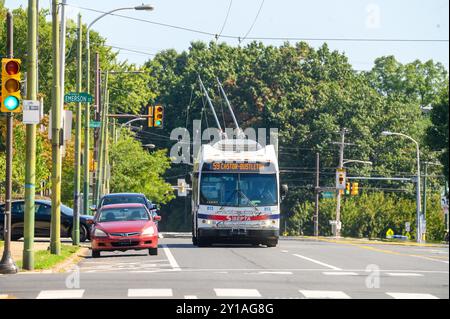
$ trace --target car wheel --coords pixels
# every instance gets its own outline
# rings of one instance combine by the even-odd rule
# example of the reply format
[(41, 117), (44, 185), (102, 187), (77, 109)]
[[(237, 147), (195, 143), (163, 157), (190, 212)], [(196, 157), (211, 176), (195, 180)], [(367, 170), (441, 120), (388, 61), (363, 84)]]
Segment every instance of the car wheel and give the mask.
[(198, 243), (197, 237), (192, 237), (192, 242), (195, 247), (196, 245), (197, 247)]
[(158, 248), (150, 248), (149, 251), (149, 255), (154, 256), (154, 255), (158, 255)]
[(11, 234), (11, 240), (14, 241), (18, 241), (21, 237), (22, 239), (23, 235), (13, 234), (15, 235)]
[[(81, 224), (80, 225), (80, 234), (79, 238), (80, 242), (85, 242), (87, 239), (87, 230), (85, 226)], [(73, 228), (72, 228), (69, 230), (70, 236), (72, 239), (73, 241)]]
[(100, 257), (100, 251), (96, 250), (92, 250), (92, 256), (93, 258), (97, 258)]

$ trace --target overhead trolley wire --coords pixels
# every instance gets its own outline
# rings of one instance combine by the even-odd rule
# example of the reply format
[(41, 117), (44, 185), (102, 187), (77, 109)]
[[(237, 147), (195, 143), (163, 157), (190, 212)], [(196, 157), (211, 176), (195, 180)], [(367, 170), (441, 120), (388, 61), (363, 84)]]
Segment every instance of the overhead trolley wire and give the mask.
[[(268, 37), (257, 36), (253, 37), (244, 37), (248, 40), (256, 40), (265, 41), (263, 40), (280, 41), (331, 41), (354, 42), (423, 42), (428, 43), (432, 42), (439, 43), (448, 43), (450, 39), (416, 39), (386, 38), (343, 38), (309, 37)], [(133, 17), (121, 14), (113, 13), (109, 15), (151, 24), (174, 29), (200, 34), (211, 37), (216, 37), (215, 33), (200, 30), (192, 28), (184, 27), (165, 23), (157, 22), (145, 19)], [(83, 10), (101, 13), (108, 13), (105, 11), (100, 10), (68, 4), (66, 5)], [(221, 38), (235, 39), (236, 40), (242, 39), (242, 37), (233, 35), (221, 35)]]

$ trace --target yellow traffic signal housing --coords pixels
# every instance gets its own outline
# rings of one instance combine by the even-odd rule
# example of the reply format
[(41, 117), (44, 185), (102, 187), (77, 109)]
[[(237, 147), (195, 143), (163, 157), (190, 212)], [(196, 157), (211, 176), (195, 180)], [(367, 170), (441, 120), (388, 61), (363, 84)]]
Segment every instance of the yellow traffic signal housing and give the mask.
[(154, 107), (152, 106), (148, 106), (148, 127), (153, 127), (154, 125)]
[(1, 112), (22, 112), (21, 82), (21, 59), (2, 58), (2, 91)]
[(354, 196), (355, 196), (359, 194), (359, 183), (352, 183), (351, 191), (351, 195)]
[(351, 188), (350, 183), (346, 183), (345, 195), (349, 195), (351, 191)]
[(161, 128), (163, 127), (164, 117), (164, 107), (160, 105), (154, 107), (153, 127), (157, 128)]

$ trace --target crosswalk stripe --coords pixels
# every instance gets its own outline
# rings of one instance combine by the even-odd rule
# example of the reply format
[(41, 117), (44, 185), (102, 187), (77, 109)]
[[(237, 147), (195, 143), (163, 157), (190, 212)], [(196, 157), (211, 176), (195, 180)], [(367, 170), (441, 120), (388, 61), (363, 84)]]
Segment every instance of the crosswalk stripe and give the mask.
[(217, 297), (261, 297), (261, 295), (257, 289), (227, 289), (215, 288), (214, 290), (216, 294)]
[(413, 273), (387, 273), (387, 275), (395, 277), (423, 277), (423, 274)]
[(173, 290), (171, 289), (128, 289), (128, 297), (172, 297), (173, 295)]
[(64, 290), (44, 290), (40, 291), (40, 292), (36, 299), (67, 299), (78, 298), (82, 298), (85, 290), (83, 289), (68, 289)]
[(352, 299), (348, 295), (341, 291), (330, 291), (310, 290), (299, 290), (299, 292), (305, 296), (307, 298), (331, 299)]
[(395, 299), (439, 299), (439, 298), (433, 295), (424, 293), (400, 293), (386, 292), (386, 294), (394, 298)]

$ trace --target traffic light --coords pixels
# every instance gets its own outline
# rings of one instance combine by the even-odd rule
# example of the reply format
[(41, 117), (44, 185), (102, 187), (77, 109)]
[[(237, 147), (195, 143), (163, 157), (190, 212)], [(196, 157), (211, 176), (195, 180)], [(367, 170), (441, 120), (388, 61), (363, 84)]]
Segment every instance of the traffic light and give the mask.
[(354, 196), (355, 196), (359, 194), (359, 183), (352, 183), (351, 191), (351, 195)]
[(345, 195), (350, 195), (351, 191), (351, 187), (350, 183), (346, 183)]
[(159, 105), (154, 107), (154, 123), (153, 127), (157, 128), (161, 128), (163, 127), (164, 117), (164, 107)]
[(149, 105), (148, 107), (147, 105), (148, 109), (148, 127), (153, 127), (154, 125), (154, 107)]
[(22, 112), (21, 83), (20, 85), (21, 78), (21, 59), (2, 58), (2, 91), (1, 112)]

